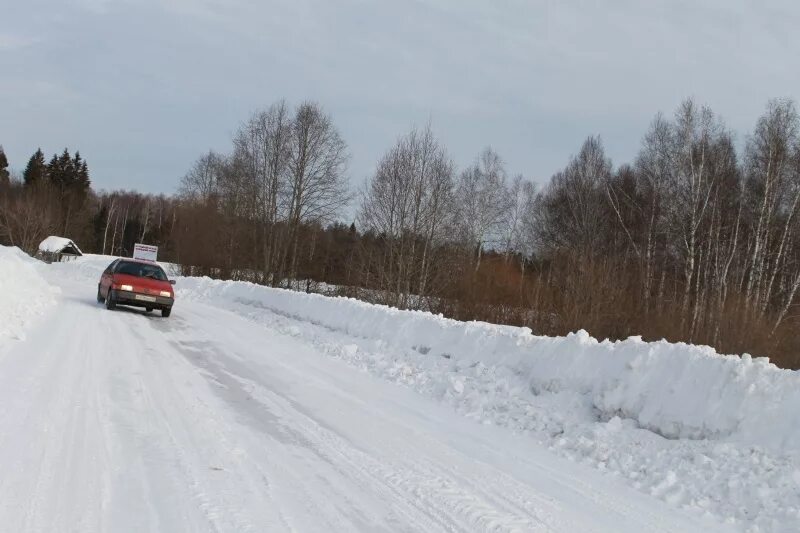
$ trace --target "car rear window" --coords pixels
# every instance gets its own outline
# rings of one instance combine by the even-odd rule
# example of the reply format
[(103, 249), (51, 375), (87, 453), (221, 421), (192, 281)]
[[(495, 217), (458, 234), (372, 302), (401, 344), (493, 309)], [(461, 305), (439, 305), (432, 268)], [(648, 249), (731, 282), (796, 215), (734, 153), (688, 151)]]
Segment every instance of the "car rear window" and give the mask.
[(115, 270), (116, 274), (117, 273), (140, 277), (146, 277), (162, 281), (167, 281), (168, 279), (162, 268), (157, 265), (124, 261), (120, 261)]

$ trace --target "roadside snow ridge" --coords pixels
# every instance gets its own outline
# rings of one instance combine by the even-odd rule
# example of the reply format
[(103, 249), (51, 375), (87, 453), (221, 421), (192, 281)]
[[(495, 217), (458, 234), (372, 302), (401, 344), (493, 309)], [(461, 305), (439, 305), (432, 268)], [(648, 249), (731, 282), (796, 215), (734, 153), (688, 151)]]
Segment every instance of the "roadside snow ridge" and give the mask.
[(0, 340), (7, 339), (24, 340), (26, 330), (33, 318), (41, 314), (56, 302), (54, 295), (58, 290), (50, 285), (39, 273), (36, 268), (38, 262), (17, 248), (0, 246), (0, 295), (2, 295), (2, 305), (0, 305)]
[(669, 439), (721, 439), (779, 450), (799, 450), (800, 443), (800, 373), (777, 368), (766, 359), (720, 355), (711, 347), (665, 342), (644, 342), (638, 337), (616, 342), (595, 340), (585, 330), (562, 337), (534, 336), (530, 329), (477, 322), (460, 322), (425, 312), (400, 310), (347, 298), (334, 298), (260, 286), (244, 282), (228, 282), (202, 278), (183, 278), (179, 284), (181, 296), (188, 299), (202, 297), (220, 298), (267, 309), (273, 312), (361, 338), (379, 340), (395, 348), (412, 349), (431, 358), (444, 358), (459, 366), (483, 366), (503, 367), (524, 380), (534, 394), (568, 391), (588, 394), (603, 419), (618, 417), (635, 421), (639, 425)]

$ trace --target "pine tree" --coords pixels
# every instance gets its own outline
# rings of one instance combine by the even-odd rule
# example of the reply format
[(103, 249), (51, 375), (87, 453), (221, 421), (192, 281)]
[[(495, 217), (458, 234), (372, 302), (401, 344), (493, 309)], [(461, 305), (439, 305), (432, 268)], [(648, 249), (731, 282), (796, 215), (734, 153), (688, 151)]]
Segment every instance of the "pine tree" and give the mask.
[(76, 220), (80, 218), (90, 187), (88, 165), (77, 150), (73, 158), (66, 147), (60, 155), (53, 155), (47, 166), (47, 174), (48, 180), (59, 194), (60, 226), (65, 235), (75, 228)]
[(73, 161), (66, 147), (60, 156), (54, 154), (47, 166), (47, 172), (51, 183), (63, 194), (71, 188), (75, 175)]
[(88, 167), (86, 161), (84, 160), (81, 165), (80, 170), (78, 175), (79, 177), (79, 182), (81, 186), (85, 191), (89, 190), (91, 185), (91, 181), (89, 175)]
[(79, 192), (84, 193), (90, 188), (90, 182), (87, 164), (85, 160), (81, 158), (80, 154), (77, 150), (71, 163), (70, 174), (70, 181), (69, 185)]
[(8, 162), (6, 155), (2, 146), (0, 144), (0, 186), (8, 185), (9, 181)]
[(30, 159), (24, 171), (23, 176), (25, 186), (30, 187), (43, 182), (47, 174), (47, 167), (42, 149), (40, 147)]

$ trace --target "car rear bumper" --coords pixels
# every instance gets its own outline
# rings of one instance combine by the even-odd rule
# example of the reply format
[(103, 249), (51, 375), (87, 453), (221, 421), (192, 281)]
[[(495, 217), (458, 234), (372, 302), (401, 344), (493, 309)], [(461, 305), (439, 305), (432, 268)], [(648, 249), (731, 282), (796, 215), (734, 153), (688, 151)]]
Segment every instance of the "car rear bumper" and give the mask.
[(118, 304), (148, 308), (158, 309), (171, 308), (174, 302), (174, 298), (150, 295), (129, 291), (115, 290), (111, 290), (110, 295), (113, 301)]

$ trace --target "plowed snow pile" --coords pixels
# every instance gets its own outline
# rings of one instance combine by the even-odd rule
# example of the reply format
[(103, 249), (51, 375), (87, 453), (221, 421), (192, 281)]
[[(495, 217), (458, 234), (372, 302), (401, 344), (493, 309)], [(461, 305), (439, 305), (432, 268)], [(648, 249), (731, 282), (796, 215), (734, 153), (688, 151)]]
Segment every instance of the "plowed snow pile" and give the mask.
[(263, 287), (241, 282), (224, 282), (201, 278), (179, 279), (179, 301), (203, 300), (317, 344), (327, 353), (389, 380), (400, 382), (448, 404), (466, 416), (527, 433), (559, 454), (626, 478), (635, 487), (679, 507), (715, 515), (752, 531), (800, 531), (800, 373), (778, 369), (766, 360), (719, 355), (711, 348), (661, 342), (647, 343), (635, 338), (618, 342), (599, 342), (584, 332), (557, 338), (534, 336), (529, 329), (450, 320), (427, 313), (398, 310), (344, 298), (332, 298)]
[(16, 247), (10, 247), (0, 246), (0, 340), (7, 339), (24, 339), (26, 330), (31, 320), (41, 314), (55, 302), (54, 294), (57, 290), (49, 285), (42, 277), (36, 269), (38, 262), (27, 255)]

